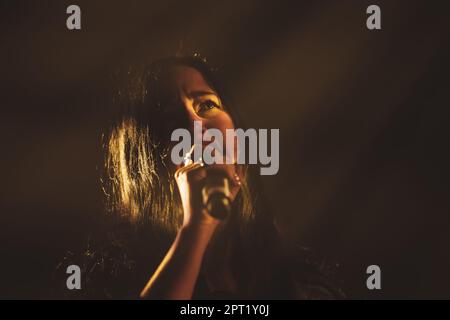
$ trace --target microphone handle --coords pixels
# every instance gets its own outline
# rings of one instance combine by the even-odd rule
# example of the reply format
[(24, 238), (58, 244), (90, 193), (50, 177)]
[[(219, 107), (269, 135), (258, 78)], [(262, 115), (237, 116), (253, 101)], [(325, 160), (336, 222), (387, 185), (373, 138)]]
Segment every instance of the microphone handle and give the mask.
[(205, 185), (202, 190), (203, 205), (204, 205), (208, 213), (213, 217), (220, 220), (224, 220), (231, 212), (231, 196), (228, 177), (224, 173), (211, 171), (208, 175), (206, 179)]

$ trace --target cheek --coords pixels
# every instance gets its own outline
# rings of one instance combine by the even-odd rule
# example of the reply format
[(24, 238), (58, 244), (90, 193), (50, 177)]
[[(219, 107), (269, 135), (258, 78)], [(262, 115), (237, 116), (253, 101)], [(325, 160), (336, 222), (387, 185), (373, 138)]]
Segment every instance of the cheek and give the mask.
[(233, 139), (233, 143), (234, 147), (229, 149), (227, 142), (226, 130), (229, 129), (234, 130), (235, 128), (234, 124), (230, 116), (226, 112), (222, 112), (213, 118), (208, 119), (205, 123), (206, 129), (213, 128), (220, 130), (222, 134), (224, 151), (228, 159), (227, 161), (235, 162), (237, 158), (237, 143), (236, 139)]
[(219, 114), (214, 117), (209, 119), (205, 121), (205, 126), (207, 129), (211, 128), (215, 128), (220, 130), (225, 138), (226, 129), (235, 129), (234, 124), (230, 116), (225, 112), (220, 112)]

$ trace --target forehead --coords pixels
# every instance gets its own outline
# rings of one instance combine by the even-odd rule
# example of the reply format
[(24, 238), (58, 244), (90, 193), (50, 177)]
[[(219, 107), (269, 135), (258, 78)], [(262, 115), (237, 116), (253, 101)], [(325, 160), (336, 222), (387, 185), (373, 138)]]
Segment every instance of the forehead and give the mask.
[(186, 66), (173, 66), (170, 71), (170, 82), (176, 89), (181, 90), (185, 92), (200, 91), (210, 91), (215, 92), (205, 79), (201, 72), (196, 69), (192, 67)]

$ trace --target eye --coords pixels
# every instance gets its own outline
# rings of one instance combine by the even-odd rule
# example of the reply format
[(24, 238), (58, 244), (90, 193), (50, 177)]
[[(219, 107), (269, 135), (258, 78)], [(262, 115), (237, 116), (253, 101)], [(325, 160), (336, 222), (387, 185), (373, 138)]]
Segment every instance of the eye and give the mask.
[(218, 104), (211, 100), (207, 100), (200, 103), (200, 105), (201, 109), (208, 110), (210, 110), (214, 108), (218, 108), (219, 107)]
[(202, 114), (202, 113), (206, 113), (215, 109), (221, 109), (221, 106), (220, 108), (219, 104), (212, 100), (208, 99), (209, 100), (205, 100), (198, 103), (198, 107), (196, 108), (197, 113)]

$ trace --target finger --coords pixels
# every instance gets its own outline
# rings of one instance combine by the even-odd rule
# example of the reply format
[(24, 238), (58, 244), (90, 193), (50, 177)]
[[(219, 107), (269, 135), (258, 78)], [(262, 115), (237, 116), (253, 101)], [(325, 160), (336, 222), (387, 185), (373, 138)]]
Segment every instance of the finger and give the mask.
[(180, 168), (175, 172), (175, 176), (176, 178), (181, 175), (184, 174), (189, 173), (187, 172), (193, 171), (200, 168), (201, 167), (203, 167), (203, 164), (201, 163), (192, 163), (188, 165)]
[(238, 189), (241, 185), (241, 178), (237, 172), (237, 169), (235, 165), (219, 164), (214, 164), (206, 167), (206, 172), (211, 171), (216, 171), (214, 170), (222, 171), (227, 177), (230, 183), (230, 187), (233, 189)]

